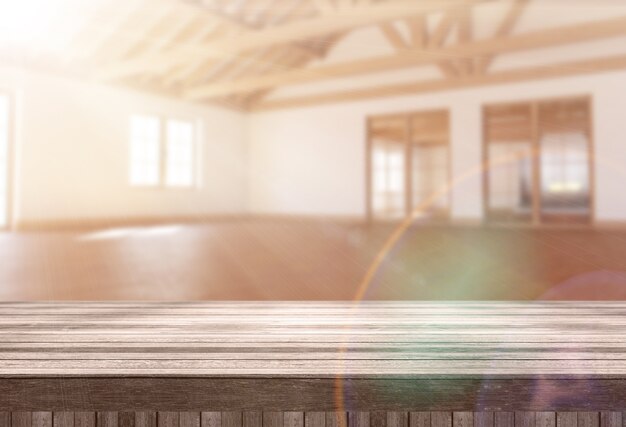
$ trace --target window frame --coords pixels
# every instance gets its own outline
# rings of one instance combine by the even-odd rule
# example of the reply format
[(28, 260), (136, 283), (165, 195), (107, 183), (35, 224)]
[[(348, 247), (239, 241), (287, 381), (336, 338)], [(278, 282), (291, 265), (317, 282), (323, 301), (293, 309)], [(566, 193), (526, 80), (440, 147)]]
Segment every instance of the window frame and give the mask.
[[(546, 226), (553, 224), (545, 219), (545, 214), (542, 209), (541, 170), (541, 139), (545, 130), (540, 123), (540, 108), (553, 103), (585, 103), (588, 111), (585, 122), (580, 124), (587, 138), (588, 188), (589, 204), (588, 221), (577, 223), (578, 226), (589, 227), (594, 225), (596, 221), (595, 158), (593, 95), (589, 94), (578, 94), (553, 97), (524, 99), (484, 104), (482, 110), (483, 141), (482, 145), (483, 175), (483, 222), (487, 224), (500, 224), (504, 223), (508, 226), (525, 226), (529, 225), (535, 227)], [(489, 193), (490, 189), (489, 182), (490, 161), (489, 150), (490, 143), (487, 120), (490, 108), (505, 108), (527, 106), (531, 112), (530, 137), (531, 151), (537, 155), (532, 155), (532, 166), (531, 175), (533, 180), (531, 189), (532, 204), (530, 221), (524, 222), (499, 221), (491, 212)]]
[[(196, 191), (202, 187), (202, 134), (201, 120), (193, 117), (182, 115), (169, 115), (143, 112), (130, 114), (129, 123), (128, 171), (127, 182), (132, 189), (140, 191), (161, 190), (171, 190), (179, 192), (183, 191)], [(158, 178), (157, 184), (151, 185), (135, 185), (130, 182), (130, 177), (132, 165), (132, 159), (130, 155), (130, 151), (132, 142), (132, 121), (133, 117), (147, 117), (156, 118), (159, 124), (159, 155)], [(192, 169), (192, 181), (190, 185), (167, 185), (167, 175), (168, 145), (169, 139), (168, 134), (168, 123), (171, 121), (186, 122), (192, 126), (192, 159), (191, 163)]]
[[(446, 222), (450, 220), (453, 208), (452, 189), (453, 176), (452, 163), (451, 115), (449, 108), (437, 108), (378, 115), (371, 115), (366, 117), (365, 158), (365, 215), (367, 223), (378, 222), (391, 222), (407, 220), (414, 212), (413, 170), (412, 166), (413, 146), (422, 144), (427, 140), (432, 139), (433, 135), (424, 133), (421, 138), (415, 138), (415, 128), (414, 119), (435, 116), (444, 118), (445, 136), (437, 135), (438, 144), (446, 148), (445, 162), (446, 166), (446, 187), (445, 191), (446, 205), (445, 209), (440, 211), (435, 210), (429, 215), (422, 218), (414, 218), (418, 221), (428, 223)], [(375, 130), (375, 123), (380, 120), (393, 120), (404, 121), (406, 128), (406, 136), (403, 142), (405, 156), (404, 192), (405, 200), (404, 205), (406, 210), (401, 218), (385, 218), (377, 217), (374, 211), (373, 198), (373, 153)], [(417, 142), (418, 139), (423, 142)]]

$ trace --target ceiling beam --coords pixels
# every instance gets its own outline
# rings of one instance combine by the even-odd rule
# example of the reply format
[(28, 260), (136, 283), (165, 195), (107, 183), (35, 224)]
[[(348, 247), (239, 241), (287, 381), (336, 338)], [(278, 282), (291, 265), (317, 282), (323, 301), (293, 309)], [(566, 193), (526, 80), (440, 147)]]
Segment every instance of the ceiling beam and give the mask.
[(396, 50), (402, 50), (410, 47), (405, 39), (392, 22), (380, 24), (379, 28), (391, 46)]
[(100, 80), (109, 80), (146, 72), (158, 71), (201, 58), (220, 57), (232, 57), (250, 50), (315, 38), (364, 26), (377, 24), (445, 9), (459, 0), (431, 0), (425, 1), (400, 0), (371, 4), (358, 4), (348, 8), (338, 8), (328, 13), (307, 20), (288, 23), (268, 28), (261, 31), (241, 31), (240, 35), (204, 44), (180, 46), (169, 51), (118, 62), (102, 68), (94, 76)]
[[(512, 33), (512, 32), (521, 18), (530, 1), (531, 0), (514, 0), (512, 5), (496, 30), (493, 38), (501, 38), (507, 36)], [(484, 58), (479, 58), (476, 62), (475, 68), (477, 73), (485, 73), (493, 62), (495, 58), (494, 56), (489, 56)]]
[(328, 103), (346, 102), (380, 97), (399, 96), (410, 94), (429, 93), (469, 88), (534, 80), (565, 77), (626, 69), (626, 55), (578, 61), (574, 61), (536, 67), (503, 71), (491, 74), (466, 76), (449, 80), (442, 79), (376, 87), (341, 92), (264, 101), (252, 106), (250, 110), (256, 112), (310, 106)]
[(434, 50), (409, 49), (387, 56), (284, 72), (229, 82), (203, 85), (186, 91), (185, 97), (189, 99), (205, 99), (231, 93), (252, 91), (265, 88), (305, 83), (323, 80), (399, 69), (438, 63), (445, 59), (455, 58), (459, 59), (493, 55), (499, 53), (507, 53), (574, 43), (622, 35), (626, 34), (626, 16), (612, 19), (537, 31), (519, 35), (471, 42), (444, 47)]

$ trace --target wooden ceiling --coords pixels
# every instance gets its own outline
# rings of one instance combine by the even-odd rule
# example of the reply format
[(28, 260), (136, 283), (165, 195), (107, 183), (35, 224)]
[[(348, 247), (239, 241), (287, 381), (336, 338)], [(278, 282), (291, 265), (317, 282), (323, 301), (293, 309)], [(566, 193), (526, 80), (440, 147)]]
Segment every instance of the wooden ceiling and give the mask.
[[(200, 102), (215, 103), (243, 110), (261, 110), (447, 89), (616, 69), (626, 67), (626, 55), (573, 61), (531, 68), (493, 71), (492, 64), (497, 55), (571, 44), (626, 35), (626, 16), (518, 33), (514, 31), (530, 2), (547, 0), (89, 0), (20, 0), (21, 7), (0, 11), (0, 53), (5, 61)], [(436, 79), (279, 99), (267, 99), (270, 92), (281, 87), (411, 68), (420, 66), (437, 68), (441, 76)], [(362, 28), (376, 28), (391, 48), (390, 54), (330, 63), (323, 62), (333, 47), (349, 33)], [(478, 4), (501, 2), (505, 11), (488, 38), (476, 38), (474, 12)], [(40, 17), (27, 25), (10, 29), (11, 21), (27, 18), (32, 10)]]

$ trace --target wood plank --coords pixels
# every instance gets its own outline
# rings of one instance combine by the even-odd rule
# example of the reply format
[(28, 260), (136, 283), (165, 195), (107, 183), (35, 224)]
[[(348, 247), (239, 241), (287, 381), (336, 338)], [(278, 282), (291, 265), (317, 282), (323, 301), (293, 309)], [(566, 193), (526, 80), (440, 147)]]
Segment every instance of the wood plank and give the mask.
[[(397, 411), (387, 411), (387, 418), (386, 427), (409, 427), (409, 417), (407, 412), (401, 411), (403, 412)], [(472, 427), (471, 425), (466, 427)], [(465, 427), (467, 426), (462, 426)]]
[(432, 93), (464, 88), (470, 88), (525, 81), (581, 75), (620, 70), (626, 68), (626, 56), (614, 56), (603, 58), (564, 62), (543, 66), (523, 68), (496, 72), (484, 75), (463, 76), (453, 80), (438, 79), (434, 80), (427, 80), (411, 83), (366, 88), (334, 93), (276, 99), (259, 102), (251, 107), (251, 111), (259, 112), (280, 109), (302, 107), (330, 103), (346, 102), (381, 97), (385, 97), (419, 93)]
[(602, 411), (600, 415), (600, 427), (622, 427), (623, 423), (623, 417), (622, 412), (612, 411), (611, 412), (607, 411)]
[(387, 422), (386, 411), (374, 411), (370, 413), (370, 426), (373, 427), (387, 427), (386, 424)]
[(489, 411), (482, 411), (474, 413), (474, 427), (494, 427), (494, 413)]
[(283, 423), (284, 427), (304, 427), (304, 412), (289, 411), (285, 411), (283, 415)]
[(136, 416), (135, 412), (125, 411), (123, 411), (118, 413), (118, 426), (121, 427), (135, 427)]
[(180, 412), (179, 417), (179, 427), (200, 427), (200, 412)]
[(550, 412), (542, 411), (540, 412), (536, 412), (535, 417), (536, 427), (556, 427), (556, 412)]
[(536, 423), (536, 414), (533, 412), (529, 412), (519, 411), (514, 413), (514, 423), (515, 427), (535, 427)]
[[(74, 427), (96, 427), (96, 416), (95, 412), (78, 411), (74, 413)], [(154, 424), (138, 424), (136, 420), (136, 427), (156, 427), (156, 416)]]
[(445, 412), (437, 411), (435, 412), (431, 412), (431, 427), (452, 427), (452, 414), (449, 412)]
[(112, 411), (98, 411), (96, 417), (96, 423), (98, 427), (118, 427), (118, 412)]
[(577, 412), (577, 427), (599, 427), (600, 421), (600, 416), (599, 412), (584, 411), (586, 412)]
[(31, 427), (32, 423), (32, 412), (16, 411), (18, 412), (11, 412), (11, 427)]
[(11, 427), (11, 413), (8, 411), (1, 411), (0, 414), (0, 427)]
[[(354, 411), (348, 413), (348, 421), (349, 427), (370, 427), (370, 413), (365, 411)], [(315, 427), (320, 427), (319, 425)], [(308, 425), (307, 423), (307, 427), (309, 427)]]
[(75, 417), (74, 412), (64, 411), (55, 411), (53, 415), (53, 425), (56, 427), (75, 427)]
[(474, 413), (468, 411), (462, 412), (458, 412), (454, 411), (453, 414), (453, 426), (458, 427), (474, 427)]
[(306, 411), (305, 414), (305, 427), (326, 427), (326, 416), (325, 412), (313, 411)]
[(180, 417), (179, 412), (169, 411), (159, 411), (157, 414), (157, 427), (179, 427), (179, 421)]
[(556, 427), (577, 427), (577, 412), (557, 412), (556, 417)]
[(326, 427), (347, 427), (348, 422), (347, 421), (347, 413), (343, 411), (334, 411), (330, 412), (326, 412)]
[(514, 427), (514, 412), (506, 411), (501, 412), (496, 412), (494, 418), (494, 427)]
[(262, 411), (247, 411), (243, 413), (243, 427), (263, 427), (263, 415)]
[(283, 413), (278, 411), (264, 411), (262, 415), (263, 421), (263, 427), (283, 427), (284, 423)]
[(118, 78), (156, 69), (170, 68), (179, 64), (183, 64), (192, 59), (216, 57), (231, 57), (241, 52), (268, 47), (278, 44), (285, 44), (291, 41), (304, 40), (335, 33), (346, 31), (351, 29), (425, 14), (431, 12), (444, 9), (451, 4), (454, 0), (444, 0), (437, 2), (429, 2), (417, 3), (411, 0), (402, 0), (393, 2), (373, 3), (367, 3), (356, 5), (347, 14), (345, 10), (337, 10), (319, 17), (303, 21), (292, 22), (267, 28), (260, 34), (256, 31), (243, 32), (239, 37), (226, 37), (222, 40), (215, 40), (208, 44), (188, 45), (183, 49), (145, 56), (112, 64), (98, 73), (97, 78), (107, 80)]
[(135, 414), (135, 427), (157, 427), (157, 411), (136, 411)]
[[(230, 411), (222, 412), (221, 417), (221, 427), (242, 427), (242, 412), (236, 411)], [(262, 389), (258, 387), (257, 392)], [(238, 406), (243, 407), (244, 405)]]
[[(32, 413), (32, 427), (52, 427), (53, 421), (52, 412), (37, 411)], [(72, 418), (73, 420), (73, 413)]]

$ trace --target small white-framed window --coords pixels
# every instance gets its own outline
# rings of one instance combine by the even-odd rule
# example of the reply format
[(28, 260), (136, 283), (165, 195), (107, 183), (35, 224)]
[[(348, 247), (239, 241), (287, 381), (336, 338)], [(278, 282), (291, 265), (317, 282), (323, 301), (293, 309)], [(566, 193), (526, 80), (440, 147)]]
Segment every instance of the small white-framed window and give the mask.
[(193, 187), (195, 179), (194, 161), (195, 155), (195, 138), (194, 125), (192, 122), (180, 120), (168, 120), (166, 124), (166, 136), (167, 140), (166, 147), (165, 185), (169, 187)]
[(130, 168), (130, 184), (134, 186), (156, 186), (160, 184), (161, 166), (161, 127), (159, 118), (154, 116), (136, 115), (131, 118)]

